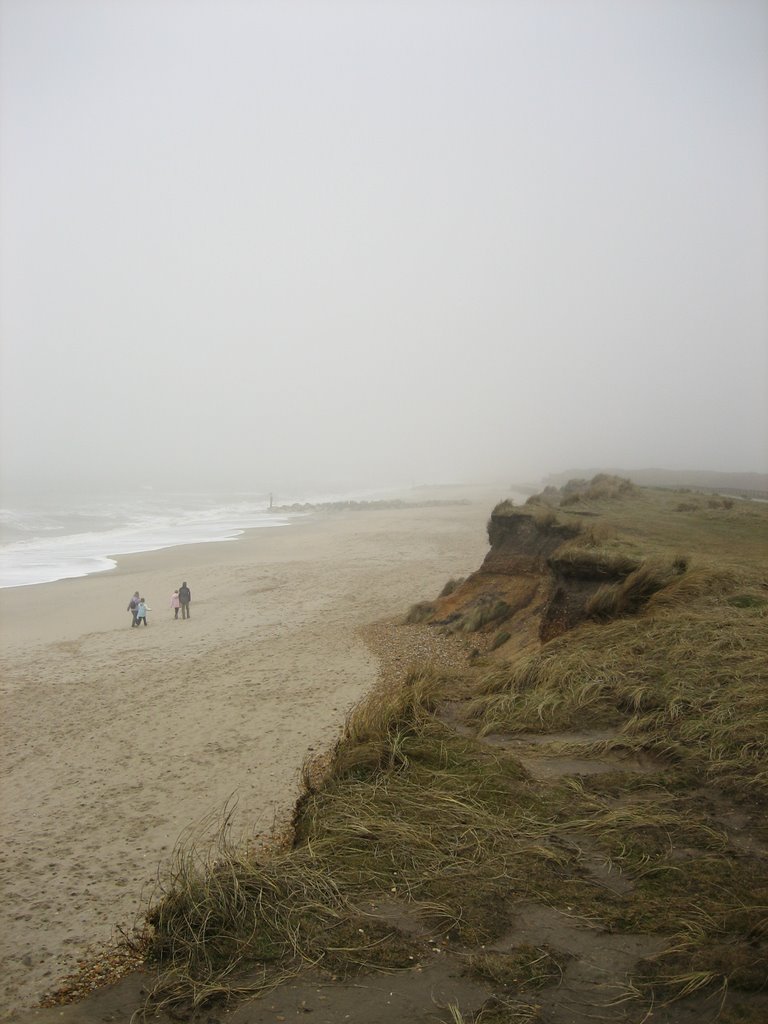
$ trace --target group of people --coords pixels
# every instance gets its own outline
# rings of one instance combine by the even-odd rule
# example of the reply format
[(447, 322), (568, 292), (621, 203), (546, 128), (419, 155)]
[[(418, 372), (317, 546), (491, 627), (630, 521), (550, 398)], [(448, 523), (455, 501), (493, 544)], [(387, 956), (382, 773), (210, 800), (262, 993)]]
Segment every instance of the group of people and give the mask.
[[(180, 587), (173, 592), (170, 599), (170, 606), (174, 613), (174, 619), (178, 619), (180, 610), (182, 619), (190, 619), (191, 590), (185, 580)], [(143, 623), (146, 628), (148, 623), (147, 612), (151, 610), (147, 604), (145, 598), (140, 596), (140, 592), (136, 591), (131, 598), (127, 610), (132, 614), (131, 628), (138, 627)]]
[(180, 609), (182, 613), (182, 619), (187, 619), (191, 617), (190, 611), (191, 597), (191, 592), (185, 580), (177, 591), (176, 589), (171, 596), (170, 605), (174, 612), (174, 618), (178, 619)]
[(147, 623), (147, 612), (151, 610), (147, 605), (145, 598), (140, 596), (137, 590), (131, 598), (127, 609), (132, 615), (131, 628), (140, 626), (142, 622), (146, 627)]

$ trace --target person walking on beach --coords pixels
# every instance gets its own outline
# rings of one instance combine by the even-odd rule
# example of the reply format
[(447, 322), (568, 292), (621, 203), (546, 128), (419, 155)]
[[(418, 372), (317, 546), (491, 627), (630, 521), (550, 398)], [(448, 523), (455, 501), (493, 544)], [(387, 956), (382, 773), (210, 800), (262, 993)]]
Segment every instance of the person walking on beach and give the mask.
[(180, 606), (179, 590), (178, 589), (173, 592), (170, 601), (170, 606), (174, 611), (174, 619), (178, 619), (178, 615)]
[(138, 590), (136, 591), (130, 600), (127, 609), (132, 615), (131, 627), (134, 627), (138, 625), (137, 618), (137, 611), (140, 599)]
[(136, 625), (138, 626), (143, 622), (145, 628), (148, 624), (147, 619), (147, 612), (150, 610), (146, 604), (144, 597), (141, 597), (136, 612)]
[(178, 592), (182, 615), (182, 619), (188, 619), (192, 616), (190, 614), (191, 592), (185, 580)]

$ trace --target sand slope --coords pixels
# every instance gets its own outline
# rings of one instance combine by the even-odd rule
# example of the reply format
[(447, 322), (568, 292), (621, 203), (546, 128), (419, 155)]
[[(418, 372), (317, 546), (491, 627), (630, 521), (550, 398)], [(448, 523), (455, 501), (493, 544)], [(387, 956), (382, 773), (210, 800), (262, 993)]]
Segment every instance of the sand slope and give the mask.
[[(499, 492), (474, 493), (471, 505), (318, 515), (286, 528), (253, 530), (234, 542), (194, 546), (125, 557), (114, 572), (41, 586), (0, 591), (2, 634), (2, 825), (0, 950), (3, 966), (2, 1011), (33, 1003), (73, 966), (91, 943), (109, 941), (116, 925), (130, 926), (181, 832), (235, 797), (237, 828), (260, 831), (288, 813), (297, 792), (299, 770), (308, 751), (332, 744), (346, 712), (376, 680), (377, 664), (356, 633), (358, 625), (403, 612), (413, 601), (433, 597), (449, 577), (476, 570), (487, 549), (484, 523)], [(193, 592), (192, 619), (174, 621), (168, 606), (170, 592), (186, 578)], [(138, 587), (152, 608), (148, 628), (130, 629), (126, 603)]]

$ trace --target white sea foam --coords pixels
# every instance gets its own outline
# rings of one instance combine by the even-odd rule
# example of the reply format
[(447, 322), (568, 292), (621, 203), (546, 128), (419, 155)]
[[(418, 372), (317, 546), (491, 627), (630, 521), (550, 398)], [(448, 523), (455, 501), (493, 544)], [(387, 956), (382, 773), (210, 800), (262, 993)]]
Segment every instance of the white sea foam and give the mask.
[(204, 503), (198, 498), (195, 506), (180, 507), (172, 502), (155, 499), (130, 505), (102, 502), (67, 508), (57, 512), (37, 509), (4, 509), (0, 516), (0, 588), (25, 586), (107, 571), (116, 566), (115, 556), (188, 544), (219, 542), (234, 539), (246, 529), (285, 526), (291, 518), (268, 513), (264, 502), (243, 501), (229, 504)]
[[(297, 516), (268, 512), (269, 500), (266, 495), (238, 495), (224, 499), (201, 494), (160, 496), (150, 493), (138, 496), (101, 498), (86, 502), (61, 504), (55, 508), (48, 506), (7, 507), (0, 510), (0, 588), (27, 586), (108, 571), (116, 566), (115, 556), (185, 545), (233, 540), (247, 529), (286, 526)], [(364, 499), (377, 496), (379, 492), (361, 494), (280, 495), (280, 504)]]

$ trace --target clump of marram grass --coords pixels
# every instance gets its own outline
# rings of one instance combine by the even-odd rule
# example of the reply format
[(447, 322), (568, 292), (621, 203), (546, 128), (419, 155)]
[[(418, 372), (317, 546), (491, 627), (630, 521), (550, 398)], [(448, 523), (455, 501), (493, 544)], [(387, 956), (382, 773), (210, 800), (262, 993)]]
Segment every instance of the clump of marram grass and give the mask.
[[(727, 844), (726, 834), (700, 812), (687, 806), (685, 799), (666, 791), (653, 779), (653, 789), (648, 785), (624, 792), (622, 802), (618, 806), (613, 796), (605, 797), (598, 792), (588, 792), (580, 779), (571, 778), (565, 782), (573, 797), (573, 803), (569, 810), (569, 824), (571, 828), (598, 840), (609, 863), (624, 872), (631, 872), (637, 880), (652, 868), (666, 864), (674, 847), (706, 851), (708, 855), (721, 853)], [(601, 744), (591, 744), (592, 752), (600, 751)], [(589, 746), (582, 746), (582, 757), (588, 752)], [(600, 790), (599, 780), (593, 789)], [(662, 930), (666, 923), (659, 923)]]
[[(442, 680), (440, 675), (434, 672), (414, 669), (409, 672), (401, 686), (387, 691), (375, 691), (352, 709), (345, 722), (342, 734), (333, 751), (326, 772), (326, 777), (344, 775), (360, 769), (364, 772), (400, 766), (406, 763), (403, 741), (406, 736), (419, 733), (424, 727), (436, 705), (438, 694)], [(316, 788), (311, 777), (311, 762), (305, 765), (303, 780), (306, 792), (313, 792)]]
[(583, 499), (594, 501), (629, 497), (637, 493), (637, 487), (631, 480), (611, 474), (599, 473), (590, 480), (575, 478), (567, 481), (560, 490), (562, 496), (560, 505), (565, 506), (577, 503)]
[(572, 958), (571, 954), (563, 953), (546, 944), (539, 946), (522, 944), (507, 952), (482, 951), (469, 957), (465, 972), (479, 977), (508, 992), (520, 991), (533, 988), (541, 988), (561, 982), (564, 968)]
[(558, 489), (549, 487), (540, 493), (534, 494), (528, 497), (525, 502), (525, 506), (542, 509), (551, 508), (556, 508), (560, 503)]
[(460, 585), (464, 582), (464, 577), (452, 578), (447, 581), (440, 593), (439, 596), (441, 598), (449, 596), (457, 590)]
[(496, 504), (492, 511), (492, 516), (498, 516), (517, 515), (520, 511), (515, 504), (514, 499), (505, 499)]
[(213, 858), (194, 841), (178, 846), (163, 894), (147, 917), (151, 930), (149, 959), (157, 964), (160, 974), (150, 996), (153, 1010), (179, 1008), (194, 1009), (218, 1000), (263, 993), (299, 973), (306, 965), (324, 965), (341, 973), (367, 967), (390, 969), (412, 966), (417, 947), (394, 926), (367, 919), (349, 900), (325, 864), (306, 846), (257, 858), (249, 851), (247, 844), (230, 841), (225, 824), (215, 838)]
[(490, 648), (491, 651), (496, 650), (507, 642), (511, 638), (511, 633), (507, 630), (500, 630), (494, 637), (491, 643)]
[(545, 532), (555, 526), (558, 522), (557, 513), (549, 506), (544, 508), (537, 508), (534, 514), (534, 520), (539, 531)]
[[(728, 906), (721, 900), (717, 906), (693, 906), (685, 917), (684, 924), (663, 951), (640, 962), (633, 973), (631, 997), (644, 996), (648, 1003), (664, 1006), (697, 993), (718, 994), (723, 1002), (729, 991), (751, 994), (765, 993), (768, 974), (768, 890), (764, 871), (758, 871), (758, 888), (746, 878), (741, 879), (755, 898), (746, 907), (741, 900), (733, 900)], [(765, 1005), (755, 1005), (755, 1015), (738, 1016), (738, 1020), (759, 1022), (765, 1019)], [(720, 868), (728, 875), (729, 865), (723, 863)]]
[(629, 496), (637, 492), (637, 488), (629, 479), (610, 474), (602, 473), (593, 477), (586, 491), (586, 496), (591, 500), (610, 499)]
[(578, 492), (586, 489), (590, 482), (585, 478), (570, 478), (560, 489), (561, 493), (566, 494)]
[(449, 1003), (445, 1009), (449, 1013), (444, 1024), (542, 1024), (541, 1007), (534, 1003), (524, 1002), (518, 998), (500, 994), (495, 994), (486, 999), (478, 1011), (472, 1013), (470, 1018), (464, 1016), (458, 1003)]
[(580, 543), (563, 546), (548, 559), (548, 566), (562, 577), (578, 577), (584, 579), (622, 579), (634, 572), (640, 567), (642, 560), (636, 556), (621, 550)]
[(663, 590), (653, 595), (649, 602), (650, 610), (667, 610), (691, 608), (695, 604), (699, 607), (711, 607), (721, 602), (723, 598), (737, 588), (747, 586), (746, 574), (731, 567), (724, 567), (713, 564), (695, 564), (688, 568), (688, 561), (681, 555), (675, 561), (683, 566), (685, 570), (671, 580)]
[(475, 633), (490, 625), (497, 625), (509, 618), (512, 613), (512, 607), (504, 600), (489, 594), (484, 595), (460, 615), (456, 620), (452, 621), (448, 628), (449, 632)]
[(277, 852), (262, 860), (253, 855), (243, 841), (232, 839), (231, 808), (225, 808), (220, 820), (211, 819), (200, 828), (197, 836), (190, 834), (177, 844), (169, 871), (147, 919), (150, 928), (149, 959), (157, 963), (162, 975), (151, 996), (156, 1008), (178, 1005), (200, 1006), (217, 998), (262, 991), (295, 974), (305, 960), (315, 958), (310, 935), (328, 927), (347, 909), (345, 899), (331, 880), (300, 858)]
[(666, 587), (684, 571), (682, 561), (678, 559), (671, 563), (648, 561), (638, 567), (620, 582), (601, 586), (589, 600), (585, 608), (587, 618), (604, 620), (637, 612), (652, 596)]
[(412, 605), (405, 617), (405, 624), (420, 624), (425, 622), (435, 614), (437, 609), (435, 602), (423, 601)]

